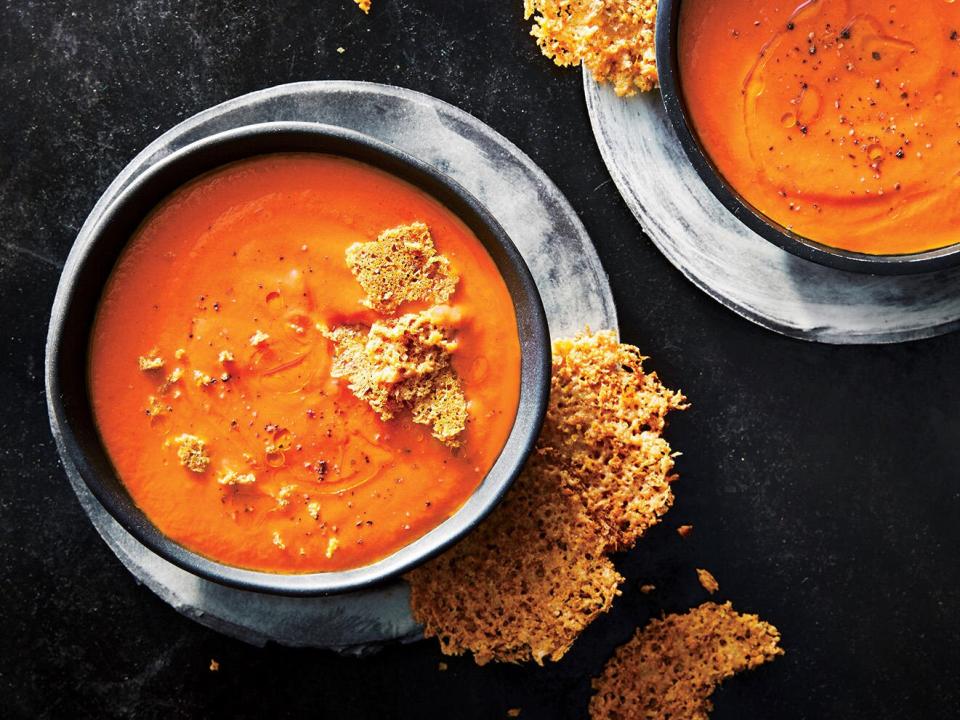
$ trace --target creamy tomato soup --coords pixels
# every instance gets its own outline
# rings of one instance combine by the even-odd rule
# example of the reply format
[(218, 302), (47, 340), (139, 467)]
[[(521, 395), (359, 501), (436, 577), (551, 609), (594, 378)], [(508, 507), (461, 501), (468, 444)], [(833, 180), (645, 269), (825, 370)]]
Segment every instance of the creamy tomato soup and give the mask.
[[(512, 428), (519, 398), (520, 352), (513, 303), (494, 262), (472, 232), (449, 209), (407, 182), (358, 162), (326, 155), (267, 155), (227, 166), (184, 186), (163, 202), (143, 223), (120, 258), (105, 289), (90, 341), (89, 382), (96, 422), (115, 469), (141, 510), (169, 537), (206, 557), (237, 566), (270, 572), (309, 572), (351, 568), (368, 564), (415, 540), (453, 514), (478, 486), (498, 456)], [(331, 372), (334, 349), (324, 330), (338, 325), (368, 326), (385, 316), (361, 304), (365, 294), (343, 259), (348, 245), (373, 240), (384, 229), (412, 222), (426, 223), (437, 248), (460, 277), (444, 314), (458, 318), (452, 364), (462, 383), (469, 417), (457, 447), (438, 441), (427, 426), (413, 422), (408, 412), (385, 421)], [(413, 302), (396, 309), (396, 315), (424, 310), (429, 303)]]
[(679, 28), (679, 53), (682, 89), (696, 133), (722, 175), (755, 208), (798, 234), (835, 247), (872, 254), (912, 253), (960, 241), (960, 204), (955, 197), (960, 185), (960, 4), (949, 0), (807, 0), (683, 0)]

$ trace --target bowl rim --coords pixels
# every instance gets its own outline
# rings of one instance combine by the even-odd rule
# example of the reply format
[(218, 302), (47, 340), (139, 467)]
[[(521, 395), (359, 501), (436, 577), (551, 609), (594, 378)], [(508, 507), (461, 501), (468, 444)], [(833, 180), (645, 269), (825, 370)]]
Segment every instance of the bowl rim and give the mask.
[(815, 241), (793, 232), (757, 209), (737, 192), (718, 169), (703, 146), (693, 126), (682, 91), (679, 69), (678, 43), (679, 17), (682, 0), (660, 0), (657, 14), (655, 47), (662, 101), (668, 118), (677, 135), (682, 147), (701, 179), (722, 205), (747, 227), (771, 243), (796, 256), (835, 269), (865, 274), (886, 275), (916, 274), (940, 270), (960, 263), (960, 241), (946, 246), (916, 253), (876, 255), (840, 249)]
[[(526, 262), (499, 222), (473, 195), (445, 173), (395, 147), (355, 130), (313, 122), (278, 121), (245, 125), (197, 140), (153, 164), (135, 178), (95, 220), (81, 228), (60, 278), (48, 329), (45, 363), (45, 381), (51, 426), (64, 463), (74, 467), (81, 479), (114, 520), (149, 550), (184, 570), (217, 583), (246, 590), (291, 596), (315, 596), (353, 591), (382, 584), (433, 557), (464, 537), (494, 509), (519, 473), (537, 439), (549, 398), (551, 359), (548, 324), (540, 295)], [(114, 470), (96, 428), (86, 386), (88, 341), (104, 282), (91, 289), (90, 282), (107, 279), (136, 229), (155, 207), (178, 188), (205, 173), (246, 158), (293, 152), (334, 155), (361, 161), (408, 182), (438, 200), (469, 227), (494, 260), (508, 288), (514, 307), (521, 350), (521, 377), (518, 407), (511, 431), (491, 469), (458, 510), (434, 528), (380, 560), (358, 568), (338, 571), (289, 574), (253, 570), (225, 564), (196, 553), (161, 533), (133, 501)], [(83, 363), (70, 362), (82, 338)], [(76, 307), (90, 304), (90, 296), (95, 297), (90, 313)], [(76, 389), (78, 372), (83, 376), (82, 393)], [(77, 330), (77, 314), (86, 319)]]

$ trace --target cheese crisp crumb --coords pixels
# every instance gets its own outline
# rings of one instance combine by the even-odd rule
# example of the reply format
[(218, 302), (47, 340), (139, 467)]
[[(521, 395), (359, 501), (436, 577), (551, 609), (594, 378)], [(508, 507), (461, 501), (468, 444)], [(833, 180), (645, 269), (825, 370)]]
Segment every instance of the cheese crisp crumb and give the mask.
[(697, 568), (696, 571), (698, 577), (698, 581), (705, 590), (712, 595), (719, 590), (719, 584), (713, 575), (705, 569)]
[(272, 535), (272, 541), (275, 546), (280, 550), (286, 549), (286, 546), (283, 541), (278, 531), (274, 531)]
[(312, 501), (307, 506), (307, 512), (314, 520), (318, 519), (320, 515), (321, 507), (320, 503), (316, 501)]
[(197, 436), (189, 434), (182, 434), (173, 439), (173, 443), (177, 445), (177, 455), (181, 464), (189, 470), (196, 473), (201, 473), (205, 471), (209, 465), (210, 459), (205, 446), (205, 442)]
[(371, 7), (371, 0), (354, 0), (357, 5), (365, 14), (369, 14)]
[(531, 32), (545, 56), (552, 58), (558, 66), (584, 65), (598, 82), (611, 82), (618, 96), (633, 96), (638, 91), (650, 91), (658, 85), (655, 45), (657, 0), (524, 0), (524, 17), (535, 17)]
[(753, 615), (736, 613), (729, 603), (722, 605), (708, 602), (684, 614), (673, 614), (651, 621), (629, 641), (618, 649), (606, 665), (601, 676), (592, 682), (596, 693), (590, 702), (590, 716), (593, 720), (667, 718), (690, 720), (706, 720), (712, 708), (710, 697), (720, 682), (739, 672), (757, 667), (784, 653), (779, 646), (780, 634), (776, 628)]
[(179, 360), (183, 358), (186, 354), (186, 350), (182, 348), (178, 348), (174, 353), (175, 359)]
[(266, 333), (258, 330), (249, 338), (249, 344), (252, 346), (259, 346), (266, 342), (271, 337)]
[(150, 355), (152, 356), (140, 356), (138, 359), (138, 366), (141, 371), (149, 371), (159, 369), (164, 366), (164, 359), (157, 357)]
[(390, 420), (405, 409), (410, 409), (414, 422), (431, 426), (434, 437), (451, 446), (459, 445), (458, 435), (465, 429), (468, 413), (461, 382), (451, 364), (451, 354), (458, 346), (447, 334), (443, 326), (458, 322), (458, 315), (450, 309), (434, 308), (425, 312), (404, 315), (397, 319), (377, 321), (368, 330), (360, 326), (342, 326), (323, 334), (335, 344), (335, 355), (331, 375), (336, 378), (346, 378), (353, 393), (372, 407), (383, 420)]
[(456, 289), (458, 277), (452, 270), (446, 257), (437, 253), (429, 228), (424, 223), (417, 222), (383, 231), (375, 241), (354, 244), (346, 249), (346, 262), (367, 295), (364, 305), (384, 313), (392, 313), (405, 302), (420, 300), (439, 304), (446, 303)]
[(227, 470), (217, 477), (217, 483), (228, 486), (243, 485), (249, 485), (255, 483), (257, 477), (252, 473), (238, 473), (233, 470)]
[(222, 350), (218, 355), (218, 363), (224, 364), (235, 361), (235, 358), (232, 352), (228, 350)]
[(193, 370), (193, 376), (195, 384), (199, 387), (206, 386), (212, 384), (214, 380), (211, 376), (199, 370)]
[(278, 491), (275, 499), (278, 507), (286, 507), (289, 503), (290, 495), (296, 490), (297, 486), (295, 485), (285, 485)]
[(329, 537), (327, 545), (325, 552), (325, 556), (327, 559), (331, 559), (339, 546), (339, 540), (335, 537)]
[(167, 383), (175, 383), (181, 380), (184, 373), (182, 368), (176, 366), (167, 377)]

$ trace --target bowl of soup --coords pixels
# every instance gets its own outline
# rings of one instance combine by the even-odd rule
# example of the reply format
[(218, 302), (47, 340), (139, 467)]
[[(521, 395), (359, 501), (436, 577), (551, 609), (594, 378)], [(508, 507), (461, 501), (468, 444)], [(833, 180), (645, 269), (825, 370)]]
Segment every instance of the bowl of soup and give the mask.
[(469, 532), (500, 500), (532, 451), (549, 395), (550, 351), (546, 318), (535, 283), (510, 237), (480, 203), (447, 175), (380, 141), (348, 130), (317, 124), (284, 122), (242, 127), (198, 141), (162, 160), (139, 176), (81, 236), (61, 279), (48, 337), (46, 375), (51, 421), (65, 459), (108, 512), (145, 547), (189, 572), (230, 586), (282, 594), (322, 594), (356, 589), (387, 580), (425, 561)]
[(714, 195), (750, 229), (787, 251), (817, 263), (849, 271), (888, 274), (926, 272), (960, 262), (960, 205), (953, 199), (960, 186), (960, 3), (944, 0), (910, 4), (872, 0), (728, 0), (660, 0), (657, 30), (657, 57), (665, 109), (691, 162)]

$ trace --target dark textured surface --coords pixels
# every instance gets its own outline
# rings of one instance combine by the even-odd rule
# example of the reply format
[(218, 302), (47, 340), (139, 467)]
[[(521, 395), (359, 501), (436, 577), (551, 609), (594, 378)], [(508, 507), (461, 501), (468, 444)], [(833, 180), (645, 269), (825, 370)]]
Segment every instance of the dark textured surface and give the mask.
[[(0, 420), (0, 700), (3, 717), (261, 717), (266, 716), (495, 718), (518, 706), (524, 718), (582, 718), (590, 680), (614, 647), (654, 613), (684, 609), (704, 599), (693, 569), (707, 566), (721, 583), (720, 597), (775, 623), (784, 632), (785, 658), (732, 680), (716, 696), (715, 718), (954, 718), (960, 714), (960, 392), (956, 371), (960, 335), (880, 349), (805, 345), (765, 332), (726, 311), (688, 284), (644, 239), (608, 179), (590, 135), (578, 72), (555, 70), (527, 38), (519, 0), (483, 3), (446, 0), (376, 0), (368, 18), (346, 0), (306, 3), (136, 1), (109, 3), (4, 1), (0, 13), (0, 252), (4, 357), (0, 375), (7, 411)], [(667, 384), (683, 387), (695, 406), (675, 421), (668, 435), (683, 455), (677, 506), (621, 565), (630, 578), (612, 613), (595, 624), (563, 662), (548, 668), (476, 666), (468, 659), (443, 659), (432, 642), (389, 648), (373, 658), (351, 661), (325, 652), (251, 648), (200, 628), (137, 586), (91, 528), (62, 475), (46, 425), (41, 369), (45, 328), (61, 262), (88, 210), (116, 172), (158, 133), (194, 112), (241, 93), (292, 80), (351, 78), (400, 84), (453, 102), (495, 127), (529, 153), (565, 191), (592, 234), (613, 282), (625, 338), (640, 345)], [(693, 523), (694, 535), (681, 541), (673, 527)], [(637, 591), (641, 581), (658, 585), (650, 596)]]

